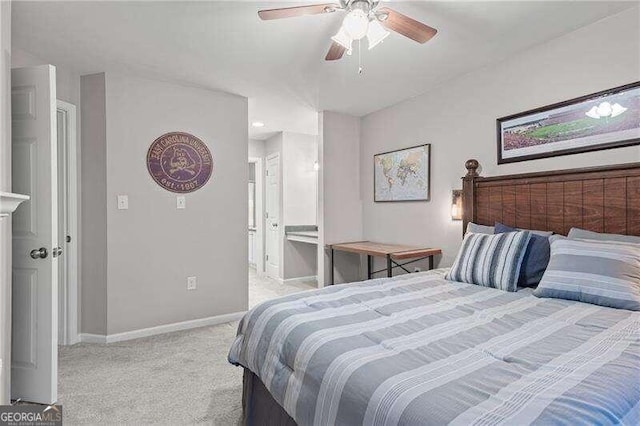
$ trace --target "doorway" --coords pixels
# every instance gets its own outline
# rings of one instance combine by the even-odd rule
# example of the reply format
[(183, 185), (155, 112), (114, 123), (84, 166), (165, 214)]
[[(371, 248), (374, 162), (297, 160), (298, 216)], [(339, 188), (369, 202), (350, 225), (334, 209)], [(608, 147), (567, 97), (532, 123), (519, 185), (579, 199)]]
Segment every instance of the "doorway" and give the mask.
[(281, 242), (279, 225), (280, 219), (280, 158), (279, 154), (272, 154), (266, 158), (266, 174), (265, 197), (266, 204), (265, 217), (266, 241), (265, 272), (267, 276), (276, 280), (280, 280), (280, 250)]
[(58, 100), (57, 105), (58, 185), (58, 232), (60, 244), (63, 248), (63, 254), (59, 259), (58, 330), (58, 345), (71, 345), (79, 342), (78, 325), (78, 202), (77, 137), (77, 116), (76, 106), (70, 103)]
[(263, 159), (258, 157), (249, 157), (249, 214), (248, 233), (249, 253), (248, 260), (250, 268), (254, 268), (257, 276), (262, 276), (265, 272), (264, 237), (264, 223), (263, 194), (264, 190), (263, 181)]

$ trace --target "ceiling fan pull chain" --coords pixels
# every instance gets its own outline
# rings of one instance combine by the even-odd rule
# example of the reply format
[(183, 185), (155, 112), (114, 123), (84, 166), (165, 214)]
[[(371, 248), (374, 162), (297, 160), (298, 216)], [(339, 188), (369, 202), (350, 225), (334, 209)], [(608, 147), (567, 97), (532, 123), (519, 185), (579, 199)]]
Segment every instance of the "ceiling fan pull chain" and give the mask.
[(358, 73), (360, 75), (362, 75), (363, 71), (363, 68), (361, 58), (361, 40), (362, 39), (358, 40), (358, 60), (359, 64)]

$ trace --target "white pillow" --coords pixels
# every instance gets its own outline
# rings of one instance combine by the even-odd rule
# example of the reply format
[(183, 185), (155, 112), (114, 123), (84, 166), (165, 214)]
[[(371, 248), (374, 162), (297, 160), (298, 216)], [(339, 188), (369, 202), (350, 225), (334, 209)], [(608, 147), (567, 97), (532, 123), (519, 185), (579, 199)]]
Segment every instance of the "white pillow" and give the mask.
[(567, 238), (574, 239), (583, 239), (603, 241), (625, 242), (628, 243), (640, 244), (640, 237), (627, 235), (614, 234), (600, 233), (592, 231), (582, 229), (573, 227), (570, 231)]
[(467, 225), (466, 233), (471, 233), (488, 234), (492, 235), (495, 234), (495, 228), (496, 227), (492, 226), (481, 225), (471, 222)]

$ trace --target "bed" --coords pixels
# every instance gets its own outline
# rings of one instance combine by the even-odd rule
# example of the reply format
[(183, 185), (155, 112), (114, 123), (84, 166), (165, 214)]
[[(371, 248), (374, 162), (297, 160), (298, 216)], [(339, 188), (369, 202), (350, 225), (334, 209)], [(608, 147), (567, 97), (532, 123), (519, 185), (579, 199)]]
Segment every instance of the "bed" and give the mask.
[[(640, 312), (567, 300), (535, 297), (530, 288), (512, 292), (445, 280), (445, 270), (440, 270), (335, 286), (269, 301), (251, 310), (240, 323), (238, 333), (229, 354), (229, 361), (245, 369), (243, 402), (245, 424), (299, 425), (554, 424), (640, 424)], [(498, 220), (514, 226), (551, 230), (565, 234), (571, 226), (581, 226), (594, 231), (640, 236), (640, 164), (485, 178), (477, 176), (477, 162), (469, 161), (464, 181), (465, 221), (489, 225)]]

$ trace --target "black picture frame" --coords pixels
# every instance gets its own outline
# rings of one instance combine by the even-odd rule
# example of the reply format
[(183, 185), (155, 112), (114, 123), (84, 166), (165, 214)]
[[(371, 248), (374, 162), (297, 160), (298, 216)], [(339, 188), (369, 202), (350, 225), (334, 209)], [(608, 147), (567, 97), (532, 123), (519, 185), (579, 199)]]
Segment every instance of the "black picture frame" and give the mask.
[[(393, 150), (376, 154), (373, 157), (373, 178), (374, 178), (373, 193), (374, 203), (400, 202), (426, 202), (430, 201), (431, 173), (431, 143), (427, 143), (414, 146)], [(376, 175), (375, 171), (376, 165), (376, 157), (413, 149), (426, 147), (427, 155), (427, 177), (426, 194), (425, 198), (417, 199), (380, 200), (376, 198)]]
[(635, 137), (619, 140), (600, 143), (594, 143), (591, 145), (565, 149), (551, 149), (547, 152), (541, 152), (533, 154), (504, 158), (503, 153), (504, 138), (503, 124), (518, 119), (533, 115), (552, 111), (586, 102), (594, 102), (602, 98), (622, 94), (625, 92), (633, 90), (640, 90), (640, 81), (628, 84), (568, 100), (533, 109), (523, 112), (499, 118), (496, 120), (497, 140), (497, 160), (498, 164), (504, 164), (573, 154), (631, 146), (640, 144), (640, 138)]

